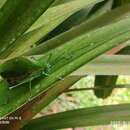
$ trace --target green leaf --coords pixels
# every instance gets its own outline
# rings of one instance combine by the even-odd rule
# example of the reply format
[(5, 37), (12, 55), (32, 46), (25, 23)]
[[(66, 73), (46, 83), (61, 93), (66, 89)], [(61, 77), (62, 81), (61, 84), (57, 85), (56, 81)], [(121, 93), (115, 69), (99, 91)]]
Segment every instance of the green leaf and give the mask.
[[(50, 33), (49, 32), (48, 36), (43, 39), (44, 41), (47, 40), (48, 40), (53, 37), (68, 30), (77, 25), (81, 24), (82, 22), (91, 18), (91, 19), (102, 15), (103, 14), (111, 10), (112, 6), (112, 4), (113, 0), (109, 0), (107, 1), (100, 2), (98, 3), (93, 5), (88, 8), (85, 8), (76, 13), (69, 18), (60, 25)], [(96, 6), (99, 5), (100, 5), (98, 9), (94, 12), (92, 11), (95, 5)], [(92, 18), (91, 17), (92, 14)], [(80, 20), (79, 18), (80, 16)]]
[[(27, 33), (20, 38), (14, 43), (16, 45), (14, 46), (13, 46), (7, 50), (7, 54), (5, 54), (10, 56), (8, 57), (14, 57), (18, 56), (22, 54), (30, 48), (30, 46), (35, 45), (35, 43), (37, 43), (51, 31), (64, 21), (66, 19), (73, 14), (83, 8), (87, 6), (88, 7), (98, 2), (102, 1), (104, 0), (96, 0), (92, 1), (88, 0), (76, 0), (54, 7), (53, 7), (47, 10), (32, 26), (28, 31), (28, 33)], [(79, 17), (78, 18), (79, 20)]]
[(0, 76), (0, 107), (2, 105), (6, 105), (8, 103), (9, 95), (9, 88), (8, 90), (9, 85), (7, 81)]
[(79, 11), (78, 11), (72, 15), (57, 27), (52, 31), (45, 37), (44, 36), (41, 42), (47, 41), (48, 40), (64, 32), (65, 32), (73, 27), (76, 27), (74, 26), (81, 24), (84, 20), (85, 22), (86, 18), (93, 6), (92, 4), (92, 6), (85, 8), (87, 7), (84, 8)]
[[(56, 27), (61, 23), (67, 18), (76, 12), (84, 7), (93, 5), (93, 4), (101, 1), (103, 0), (96, 0), (92, 1), (88, 0), (89, 1), (83, 0), (76, 0), (74, 1), (63, 4), (59, 6), (53, 7), (47, 10), (32, 26), (28, 31), (26, 34), (21, 37), (13, 44), (16, 44), (9, 49), (8, 48), (8, 53), (9, 57), (15, 57), (22, 54), (30, 48), (30, 46), (35, 45), (35, 43), (39, 43), (40, 40)], [(79, 20), (79, 17), (78, 18)]]
[[(92, 20), (93, 18), (93, 20), (102, 15), (112, 10), (112, 8), (113, 0), (107, 0), (109, 1), (105, 1), (101, 3), (99, 3), (99, 7), (95, 6), (97, 7), (94, 7), (94, 8), (90, 13), (88, 17), (90, 21), (90, 18)], [(97, 3), (97, 5), (98, 5), (98, 4)], [(96, 9), (95, 10), (95, 8), (96, 8)], [(93, 12), (93, 10), (94, 10), (94, 11)]]
[[(57, 48), (56, 49), (49, 52), (44, 56), (39, 58), (39, 60), (32, 57), (30, 57), (30, 62), (33, 58), (33, 61), (35, 61), (35, 65), (40, 66), (44, 68), (50, 61), (51, 69), (53, 65), (53, 70), (62, 66), (68, 63), (78, 57), (82, 55), (88, 51), (89, 51), (107, 41), (112, 39), (112, 38), (116, 37), (122, 33), (125, 29), (129, 29), (128, 26), (129, 28), (128, 20), (123, 20), (114, 24), (112, 25), (114, 26), (109, 25), (102, 28), (99, 28), (98, 30), (90, 32), (83, 35), (82, 34), (80, 39), (80, 37), (76, 38), (78, 40), (73, 39), (73, 40), (68, 42), (68, 43)], [(1, 72), (3, 72), (3, 68), (7, 68), (3, 66), (7, 66), (11, 66), (10, 65), (6, 65), (6, 63), (4, 65), (3, 63), (0, 67)], [(14, 59), (13, 61), (17, 60), (18, 59)], [(57, 63), (55, 66), (55, 62)], [(68, 35), (70, 36), (68, 32)], [(88, 36), (92, 35), (91, 36), (91, 37)], [(104, 37), (104, 39), (101, 38)], [(56, 39), (59, 40), (61, 40), (60, 39)], [(85, 40), (86, 38), (87, 40), (87, 41)], [(63, 40), (59, 41), (61, 42)], [(53, 56), (50, 55), (54, 54), (53, 55)], [(109, 31), (110, 29), (110, 33)], [(76, 43), (76, 47), (75, 45)], [(48, 60), (49, 58), (49, 62)], [(13, 68), (12, 70), (14, 70)], [(116, 29), (113, 29), (114, 28)], [(98, 31), (98, 34), (97, 32)], [(74, 47), (71, 47), (72, 46)], [(7, 63), (8, 64), (8, 61)]]
[(88, 108), (81, 109), (68, 111), (66, 112), (59, 113), (46, 116), (32, 120), (31, 122), (21, 129), (24, 130), (30, 130), (28, 129), (35, 130), (40, 130), (61, 129), (65, 128), (82, 127), (92, 126), (101, 125), (105, 125), (110, 124), (119, 123), (118, 121), (122, 122), (127, 121), (125, 122), (130, 121), (130, 113), (129, 108), (130, 110), (130, 104), (124, 104), (120, 105), (116, 105), (104, 106)]
[(0, 42), (0, 58), (2, 58), (6, 56), (5, 54), (6, 54), (7, 49), (11, 47), (16, 40), (35, 22), (50, 5), (51, 4), (55, 1), (53, 0), (32, 0), (31, 2), (27, 0), (16, 0), (12, 1), (8, 0), (0, 10), (0, 37), (1, 35)]
[(2, 7), (7, 0), (0, 0), (0, 9)]
[(29, 122), (32, 118), (44, 108), (53, 101), (61, 94), (65, 92), (69, 88), (82, 78), (85, 76), (67, 76), (69, 77), (65, 77), (64, 80), (59, 81), (52, 85), (50, 89), (41, 95), (40, 94), (40, 98), (37, 98), (32, 101), (34, 102), (30, 104), (32, 105), (28, 105), (28, 108), (25, 106), (27, 109), (23, 110), (26, 112), (28, 109), (31, 114), (29, 118), (23, 117), (23, 119), (19, 122), (21, 122), (21, 126), (23, 126)]
[(73, 39), (79, 36), (80, 35), (90, 31), (106, 25), (109, 24), (113, 23), (113, 22), (117, 21), (126, 17), (129, 17), (130, 15), (130, 9), (129, 11), (130, 5), (125, 5), (127, 6), (123, 6), (112, 11), (101, 16), (96, 19), (93, 20), (95, 21), (87, 21), (80, 25), (72, 29), (71, 30), (64, 33), (46, 42), (42, 42), (44, 43), (40, 45), (29, 51), (24, 54), (27, 55), (33, 55), (46, 53), (46, 52), (63, 44), (68, 41)]
[[(89, 75), (123, 75), (130, 75), (129, 67), (130, 65), (130, 59), (129, 55), (123, 56), (124, 55), (120, 55), (110, 56), (103, 55), (93, 60), (77, 70), (70, 75), (72, 75), (76, 76), (77, 75), (84, 75), (82, 76)], [(40, 58), (36, 58), (39, 56), (33, 56), (33, 58), (31, 58), (36, 60), (32, 60), (28, 57), (20, 57), (9, 61), (0, 66), (0, 74), (4, 77), (8, 76), (8, 75), (12, 76), (20, 74), (27, 74), (29, 72), (33, 72), (35, 70), (39, 71), (42, 67), (39, 65), (38, 64), (38, 59)], [(106, 67), (110, 69), (109, 70), (107, 69), (106, 68)], [(21, 70), (23, 71), (18, 71)], [(40, 55), (39, 57), (41, 57)]]
[(53, 6), (60, 5), (58, 4), (63, 4), (69, 2), (74, 1), (76, 0), (57, 0), (51, 5)]
[[(118, 37), (117, 32), (120, 35), (126, 27), (124, 26), (127, 26), (129, 20), (122, 20), (118, 22), (104, 27), (100, 28), (96, 30), (82, 35), (70, 41), (69, 41), (65, 44), (64, 44), (53, 50), (52, 50), (45, 54), (45, 56), (41, 57), (39, 60), (40, 64), (45, 67), (47, 63), (49, 63), (51, 67), (51, 72), (57, 70), (55, 69), (59, 68), (77, 58), (88, 52), (88, 53), (94, 49), (95, 48), (110, 40), (115, 39), (113, 38)], [(104, 39), (101, 38), (104, 37)], [(49, 62), (48, 60), (49, 58)]]
[[(53, 84), (58, 81), (63, 79), (63, 78), (76, 70), (88, 62), (107, 51), (120, 44), (125, 41), (129, 40), (130, 38), (130, 28), (129, 30), (130, 23), (130, 19), (128, 18), (129, 19), (124, 19), (120, 21), (101, 28), (96, 30), (89, 33), (84, 34), (74, 39), (60, 47), (52, 51), (54, 56), (51, 60), (51, 62), (48, 62), (48, 55), (50, 58), (50, 52), (43, 57), (40, 61), (46, 64), (41, 64), (41, 66), (47, 65), (48, 63), (52, 63), (52, 66), (55, 62), (55, 69), (53, 68), (51, 72), (46, 76), (44, 75), (43, 71), (39, 71), (40, 77), (32, 81), (31, 82), (31, 98), (30, 95), (30, 82), (28, 82), (19, 86), (14, 89), (10, 90), (10, 102), (5, 106), (1, 106), (0, 109), (0, 116), (4, 116), (16, 110), (28, 102), (28, 100), (36, 98), (38, 96), (50, 88), (52, 84)], [(68, 57), (67, 59), (62, 57), (62, 53), (70, 55), (70, 51), (73, 56), (68, 62)], [(56, 61), (57, 57), (62, 59), (59, 62)], [(88, 52), (85, 50), (89, 48)], [(73, 46), (76, 44), (78, 46)]]

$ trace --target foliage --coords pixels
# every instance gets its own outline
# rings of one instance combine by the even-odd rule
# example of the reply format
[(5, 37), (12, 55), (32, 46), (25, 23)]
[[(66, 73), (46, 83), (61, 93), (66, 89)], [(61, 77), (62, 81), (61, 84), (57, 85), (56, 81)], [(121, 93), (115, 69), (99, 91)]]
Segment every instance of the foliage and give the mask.
[[(130, 14), (128, 1), (104, 0), (61, 0), (32, 0), (31, 2), (26, 0), (16, 0), (12, 1), (8, 0), (4, 1), (0, 0), (0, 72), (1, 76), (0, 81), (0, 117), (4, 117), (13, 115), (22, 117), (22, 120), (16, 121), (11, 121), (9, 125), (1, 126), (4, 129), (8, 129), (12, 130), (17, 129), (23, 129), (29, 128), (34, 129), (40, 127), (39, 129), (52, 129), (73, 127), (80, 126), (86, 126), (104, 124), (110, 123), (113, 119), (118, 120), (118, 119), (129, 121), (129, 105), (106, 106), (91, 108), (86, 108), (82, 110), (77, 110), (61, 113), (61, 118), (59, 118), (59, 114), (48, 116), (33, 120), (33, 117), (61, 94), (67, 90), (76, 82), (86, 75), (75, 74), (77, 75), (70, 74), (92, 60), (101, 55), (114, 48), (117, 53), (123, 48), (127, 48), (130, 37)], [(96, 77), (95, 82), (96, 88), (98, 85), (98, 91), (102, 93), (101, 95), (105, 95), (107, 90), (107, 94), (105, 97), (109, 96), (116, 84), (113, 78), (117, 79), (118, 75), (110, 77), (106, 76), (102, 78), (106, 83), (100, 84), (101, 80)], [(103, 91), (99, 89), (104, 88), (110, 85), (110, 89)], [(62, 121), (61, 119), (63, 119), (62, 123), (55, 126), (55, 121)], [(116, 114), (115, 118), (111, 118), (108, 114)], [(129, 55), (129, 49), (125, 54)], [(42, 123), (47, 120), (47, 124)], [(77, 120), (72, 117), (76, 116)], [(109, 78), (111, 82), (107, 82)], [(105, 96), (97, 96), (103, 98)], [(68, 120), (68, 124), (64, 124)], [(86, 119), (87, 115), (90, 117)], [(111, 54), (114, 54), (112, 50)], [(99, 121), (95, 119), (99, 118)], [(45, 126), (49, 124), (49, 127)]]

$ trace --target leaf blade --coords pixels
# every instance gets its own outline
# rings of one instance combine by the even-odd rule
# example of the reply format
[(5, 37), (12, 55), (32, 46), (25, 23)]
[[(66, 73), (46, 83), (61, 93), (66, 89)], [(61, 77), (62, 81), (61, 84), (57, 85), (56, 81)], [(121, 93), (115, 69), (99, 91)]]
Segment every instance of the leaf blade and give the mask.
[[(41, 118), (32, 120), (29, 124), (22, 128), (22, 130), (33, 129), (31, 130), (36, 130), (37, 128), (40, 130), (58, 129), (67, 128), (91, 126), (99, 125), (103, 125), (110, 124), (115, 121), (130, 121), (130, 117), (129, 119), (130, 114), (129, 107), (130, 109), (130, 104), (123, 104), (121, 105), (114, 105), (97, 107), (75, 110), (70, 111), (66, 112), (59, 113), (48, 116), (42, 117)], [(59, 123), (54, 123), (57, 122)]]

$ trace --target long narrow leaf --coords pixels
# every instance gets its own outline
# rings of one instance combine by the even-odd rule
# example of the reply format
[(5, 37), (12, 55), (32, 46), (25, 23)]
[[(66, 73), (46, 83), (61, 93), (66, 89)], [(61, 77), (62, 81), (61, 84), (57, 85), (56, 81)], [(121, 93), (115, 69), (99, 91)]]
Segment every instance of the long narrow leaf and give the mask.
[[(44, 108), (51, 102), (53, 101), (61, 94), (69, 88), (79, 80), (85, 76), (69, 76), (64, 79), (64, 82), (63, 80), (56, 83), (52, 85), (52, 87), (47, 91), (35, 99), (31, 102), (26, 105), (26, 106), (15, 112), (15, 116), (17, 112), (18, 113), (17, 116), (22, 118), (23, 119), (15, 122), (13, 121), (9, 123), (12, 124), (7, 126), (7, 127), (14, 126), (13, 124), (15, 124), (15, 126), (17, 122), (17, 126), (17, 127), (21, 128), (22, 127), (26, 124), (39, 112)], [(31, 114), (28, 116), (27, 112)], [(13, 127), (12, 128), (13, 130)]]
[[(75, 39), (66, 43), (66, 44), (59, 47), (54, 50), (51, 51), (45, 54), (47, 55), (43, 56), (38, 60), (32, 57), (30, 57), (30, 61), (35, 61), (35, 64), (37, 64), (37, 66), (46, 67), (48, 63), (50, 64), (51, 68), (51, 72), (64, 65), (70, 62), (80, 56), (92, 50), (93, 50), (93, 48), (97, 47), (110, 40), (114, 38), (128, 30), (129, 30), (129, 19), (125, 19), (111, 25), (106, 26), (95, 31), (90, 32), (80, 36), (81, 37), (76, 38), (76, 41)], [(2, 64), (0, 67), (1, 72), (5, 71), (6, 67), (3, 66), (9, 66), (9, 65), (5, 63), (6, 64)], [(14, 62), (14, 66), (16, 62), (18, 65), (18, 60), (17, 58), (13, 60)], [(4, 70), (2, 69), (5, 68)], [(104, 36), (104, 40), (103, 38)], [(76, 43), (76, 47), (75, 45)]]
[[(118, 22), (89, 33), (83, 35), (59, 48), (56, 49), (54, 54), (54, 49), (53, 52), (54, 57), (51, 59), (51, 63), (52, 63), (56, 62), (56, 57), (62, 56), (63, 53), (66, 52), (66, 54), (70, 55), (69, 51), (71, 50), (74, 55), (77, 51), (77, 57), (72, 57), (72, 60), (69, 59), (69, 63), (68, 61), (67, 63), (68, 59), (63, 60), (60, 65), (58, 62), (57, 67), (55, 63), (55, 68), (56, 69), (52, 69), (51, 73), (49, 73), (47, 77), (45, 77), (44, 73), (39, 72), (39, 74), (43, 74), (42, 76), (37, 79), (32, 81), (31, 85), (32, 85), (31, 93), (32, 93), (30, 98), (29, 84), (30, 86), (30, 79), (24, 86), (23, 84), (18, 86), (17, 88), (10, 90), (10, 102), (5, 106), (1, 106), (0, 109), (0, 116), (4, 116), (13, 111), (14, 111), (22, 106), (26, 103), (27, 103), (29, 99), (33, 99), (35, 98), (50, 88), (51, 85), (58, 81), (63, 79), (63, 78), (76, 70), (88, 62), (107, 51), (120, 44), (130, 39), (130, 28), (129, 30), (130, 25), (130, 21), (129, 19), (125, 19)], [(72, 46), (79, 43), (80, 41), (81, 42), (83, 43), (78, 45), (81, 45), (76, 47), (74, 52)], [(47, 59), (47, 62), (45, 57), (44, 56), (41, 60), (44, 62), (45, 59), (45, 64), (42, 64), (43, 66), (49, 63)], [(88, 49), (86, 48), (90, 47), (92, 48), (88, 51), (83, 53), (83, 49)], [(76, 48), (80, 49), (80, 51), (79, 52)], [(108, 35), (112, 35), (110, 36), (108, 38)], [(46, 55), (47, 57), (51, 55)], [(91, 44), (91, 43), (95, 43), (96, 44)], [(104, 39), (101, 38), (103, 37)]]
[(116, 9), (111, 12), (107, 13), (102, 16), (98, 18), (93, 21), (90, 20), (88, 23), (88, 21), (84, 23), (79, 26), (74, 28), (71, 30), (56, 37), (55, 38), (43, 43), (44, 44), (42, 44), (38, 46), (33, 49), (32, 49), (28, 52), (24, 54), (26, 55), (39, 54), (44, 53), (63, 44), (68, 41), (71, 40), (76, 37), (86, 32), (90, 32), (89, 31), (99, 27), (101, 27), (105, 25), (109, 24), (122, 18), (123, 18), (130, 16), (130, 10), (129, 12), (130, 5), (127, 5)]
[[(88, 7), (98, 2), (102, 1), (104, 0), (96, 0), (92, 1), (88, 0), (74, 0), (76, 1), (72, 1), (65, 4), (63, 4), (59, 6), (53, 7), (49, 9), (48, 10), (48, 11), (44, 13), (28, 31), (29, 31), (28, 33), (21, 37), (14, 43), (16, 45), (14, 46), (5, 51), (7, 52), (6, 55), (11, 55), (8, 57), (15, 57), (22, 54), (30, 48), (30, 46), (35, 45), (35, 43), (37, 43), (51, 31), (55, 28), (67, 18), (76, 12), (85, 7)], [(10, 54), (11, 53), (13, 54)]]
[(32, 0), (31, 2), (27, 0), (16, 0), (12, 1), (8, 0), (0, 10), (0, 14), (3, 14), (1, 15), (0, 16), (0, 52), (0, 58), (4, 57), (5, 55), (5, 53), (9, 47), (13, 45), (13, 44), (19, 36), (20, 36), (36, 21), (42, 14), (54, 1), (55, 0)]
[(93, 13), (93, 11), (89, 13), (92, 15), (88, 16), (90, 21), (91, 18), (91, 20), (96, 18), (104, 14), (105, 13), (106, 13), (112, 10), (112, 8), (113, 0), (107, 0), (109, 1), (104, 1), (104, 4), (99, 8), (94, 12), (96, 13)]
[(7, 0), (0, 0), (0, 8), (3, 6), (6, 1)]
[(81, 109), (77, 110), (74, 110), (66, 112), (54, 114), (49, 116), (41, 117), (42, 118), (32, 120), (29, 124), (25, 126), (22, 130), (30, 130), (28, 129), (35, 130), (42, 130), (59, 129), (68, 128), (79, 127), (92, 126), (99, 125), (114, 124), (115, 122), (122, 121), (130, 121), (130, 113), (129, 108), (130, 110), (130, 105), (128, 104), (120, 105), (114, 105), (97, 107)]

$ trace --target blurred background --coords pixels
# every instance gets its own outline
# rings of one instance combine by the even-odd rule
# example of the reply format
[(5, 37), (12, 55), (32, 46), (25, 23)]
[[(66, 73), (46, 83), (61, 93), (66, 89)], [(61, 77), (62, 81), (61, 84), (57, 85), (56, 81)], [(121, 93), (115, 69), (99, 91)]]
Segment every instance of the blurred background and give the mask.
[[(115, 88), (110, 96), (103, 100), (104, 99), (97, 98), (92, 90), (71, 92), (67, 92), (63, 94), (54, 101), (45, 109), (40, 112), (37, 116), (39, 117), (39, 116), (48, 114), (55, 113), (62, 111), (74, 109), (79, 108), (91, 107), (96, 106), (107, 105), (125, 103), (130, 103), (130, 89), (126, 88)], [(98, 126), (83, 128), (78, 128), (64, 129), (67, 130), (118, 130), (129, 130), (130, 128), (130, 124), (110, 124), (111, 125), (103, 126)], [(79, 81), (74, 85), (73, 84), (72, 88), (85, 88), (94, 86), (94, 76), (87, 76)], [(130, 84), (130, 76), (119, 76), (116, 84)]]

